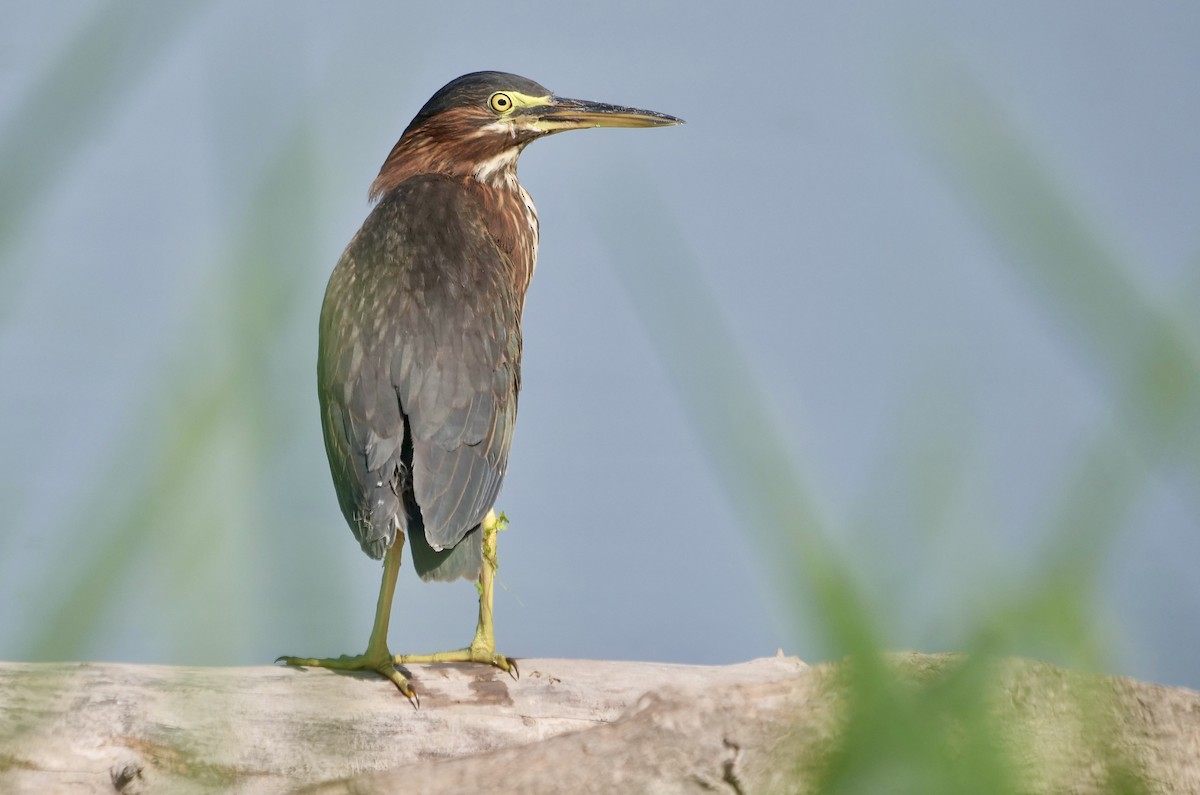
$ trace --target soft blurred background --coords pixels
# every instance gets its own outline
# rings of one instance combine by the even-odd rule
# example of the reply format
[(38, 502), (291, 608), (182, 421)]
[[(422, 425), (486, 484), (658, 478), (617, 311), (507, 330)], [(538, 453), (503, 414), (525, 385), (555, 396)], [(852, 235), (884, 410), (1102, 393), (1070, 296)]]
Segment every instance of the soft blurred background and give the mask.
[[(1200, 688), (1200, 326), (1200, 6), (1192, 2), (826, 3), (185, 3), (4, 0), (0, 42), (0, 659), (263, 665), (278, 655), (358, 653), (369, 631), (381, 568), (361, 554), (338, 511), (321, 444), (314, 383), (317, 314), (328, 273), (369, 209), (365, 192), (392, 144), (421, 104), (448, 79), (475, 69), (513, 70), (565, 95), (651, 108), (686, 118), (685, 128), (578, 132), (533, 144), (520, 167), (543, 221), (539, 271), (527, 304), (522, 412), (500, 508), (512, 519), (499, 544), (498, 649), (516, 657), (568, 656), (725, 664), (783, 650), (815, 662), (851, 651), (864, 633), (886, 649), (990, 649)], [(396, 597), (391, 647), (418, 653), (464, 645), (474, 628), (475, 592), (469, 583), (421, 585), (406, 563)]]

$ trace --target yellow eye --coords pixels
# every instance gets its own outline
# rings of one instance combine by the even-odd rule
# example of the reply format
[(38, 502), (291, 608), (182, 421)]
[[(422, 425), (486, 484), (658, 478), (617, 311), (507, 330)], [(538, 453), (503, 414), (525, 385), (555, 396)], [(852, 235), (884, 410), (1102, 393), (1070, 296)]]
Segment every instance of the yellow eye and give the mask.
[(512, 99), (509, 95), (503, 92), (496, 92), (489, 97), (488, 104), (493, 111), (503, 114), (512, 110), (514, 106)]

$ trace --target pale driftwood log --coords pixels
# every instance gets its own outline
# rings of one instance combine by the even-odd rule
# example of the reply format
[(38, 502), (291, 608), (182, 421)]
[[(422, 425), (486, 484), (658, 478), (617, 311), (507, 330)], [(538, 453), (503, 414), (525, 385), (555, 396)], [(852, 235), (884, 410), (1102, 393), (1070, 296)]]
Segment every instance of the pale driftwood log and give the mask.
[(303, 785), (367, 771), (411, 768), (418, 762), (465, 756), (538, 741), (612, 722), (642, 695), (672, 686), (698, 691), (741, 683), (780, 681), (805, 669), (795, 658), (768, 658), (738, 665), (719, 667), (569, 660), (521, 659), (519, 681), (487, 666), (450, 664), (410, 666), (422, 703), (417, 710), (390, 683), (375, 674), (348, 674), (280, 667), (202, 668), (109, 664), (0, 664), (0, 793), (226, 792), (255, 794), (289, 792)]
[[(827, 745), (839, 729), (843, 701), (838, 664), (809, 668), (793, 658), (771, 658), (723, 667), (561, 660), (524, 660), (520, 682), (481, 666), (411, 666), (423, 700), (418, 712), (380, 677), (267, 667), (216, 669), (96, 664), (0, 664), (0, 793), (290, 792), (309, 784), (312, 793), (457, 792), (804, 792), (809, 782), (798, 760)], [(1029, 792), (1099, 793), (1106, 765), (1082, 724), (1098, 716), (1081, 712), (1078, 696), (1086, 691), (1113, 729), (1109, 747), (1119, 747), (1145, 778), (1148, 793), (1200, 793), (1200, 694), (1117, 678), (1079, 675), (1041, 664), (1013, 660), (995, 670), (993, 710), (1011, 726), (1012, 750)], [(905, 655), (894, 658), (897, 673), (913, 681), (927, 680), (955, 662), (948, 656)]]

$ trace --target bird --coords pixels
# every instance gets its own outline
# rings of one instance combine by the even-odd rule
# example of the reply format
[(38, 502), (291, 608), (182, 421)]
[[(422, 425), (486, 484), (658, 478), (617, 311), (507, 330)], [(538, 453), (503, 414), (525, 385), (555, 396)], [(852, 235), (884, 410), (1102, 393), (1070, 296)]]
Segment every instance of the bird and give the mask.
[[(399, 665), (434, 662), (477, 662), (519, 675), (516, 660), (495, 651), (493, 597), (497, 533), (508, 521), (493, 509), (507, 469), (521, 384), (522, 317), (526, 295), (537, 264), (539, 222), (534, 203), (517, 178), (517, 158), (533, 140), (564, 131), (598, 127), (656, 127), (683, 124), (681, 119), (658, 112), (557, 96), (534, 81), (506, 72), (484, 71), (459, 76), (438, 90), (416, 114), (388, 155), (368, 192), (373, 208), (340, 257), (328, 281), (320, 314), (317, 377), (323, 439), (340, 509), (363, 552), (384, 564), (373, 627), (364, 653), (333, 658), (279, 657), (277, 664), (379, 672), (419, 707), (416, 690)], [(392, 655), (387, 640), (393, 595), (406, 538), (417, 574), (424, 580), (476, 579), (480, 602), (475, 636), (467, 648), (431, 654)]]

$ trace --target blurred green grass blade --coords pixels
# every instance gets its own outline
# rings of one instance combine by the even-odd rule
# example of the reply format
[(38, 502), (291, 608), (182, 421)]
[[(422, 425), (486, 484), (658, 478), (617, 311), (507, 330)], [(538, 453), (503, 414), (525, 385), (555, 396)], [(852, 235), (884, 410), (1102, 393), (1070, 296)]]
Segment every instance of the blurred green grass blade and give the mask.
[(935, 163), (987, 228), (1012, 255), (1003, 260), (1042, 299), (1052, 319), (1069, 329), (1088, 360), (1098, 366), (1113, 397), (1114, 422), (1082, 447), (1064, 481), (1043, 536), (1048, 542), (1036, 557), (1041, 563), (1037, 581), (981, 619), (974, 647), (997, 649), (1030, 643), (1068, 653), (1067, 664), (1097, 668), (1104, 657), (1088, 610), (1115, 539), (1125, 530), (1153, 465), (1179, 459), (1200, 476), (1200, 352), (1194, 319), (1170, 301), (1156, 298), (1129, 263), (1080, 208), (1081, 202), (1054, 175), (997, 102), (960, 64), (925, 78), (916, 116), (923, 142), (930, 148)]
[(1138, 275), (1138, 271), (1079, 209), (1080, 204), (1018, 133), (1015, 122), (961, 65), (922, 81), (916, 116), (922, 142), (932, 151), (934, 163), (959, 190), (959, 195), (974, 209), (981, 223), (1015, 255), (1004, 260), (1050, 307), (1055, 317), (1062, 318), (1089, 359), (1099, 365), (1117, 395), (1113, 406), (1145, 455), (1153, 459), (1184, 460), (1195, 476), (1200, 476), (1200, 343), (1194, 307), (1173, 307), (1169, 300), (1157, 298)]
[[(181, 331), (158, 384), (148, 390), (145, 405), (133, 413), (108, 468), (91, 479), (95, 490), (78, 501), (79, 510), (57, 532), (64, 540), (88, 535), (87, 555), (72, 554), (74, 547), (65, 548), (55, 582), (46, 584), (43, 621), (27, 644), (32, 659), (75, 659), (82, 655), (94, 634), (104, 630), (99, 616), (110, 606), (158, 534), (180, 532), (177, 518), (200, 508), (194, 488), (204, 466), (213, 466), (215, 449), (229, 438), (220, 431), (230, 429), (241, 446), (239, 454), (253, 462), (253, 472), (262, 474), (266, 440), (260, 435), (274, 409), (261, 384), (265, 364), (279, 346), (278, 336), (299, 294), (293, 278), (295, 258), (311, 247), (313, 205), (304, 199), (313, 195), (316, 168), (310, 124), (304, 121), (264, 170), (260, 184), (235, 233), (212, 290), (197, 295), (189, 322)], [(220, 546), (213, 540), (224, 535), (224, 528), (215, 528), (209, 541), (173, 538), (163, 546), (175, 582), (180, 582)], [(225, 345), (213, 356), (195, 355), (196, 340), (203, 342), (219, 337)], [(160, 609), (174, 611), (176, 620), (182, 619), (183, 603), (171, 592)], [(207, 613), (228, 617), (233, 611), (211, 607), (232, 594), (212, 594)], [(225, 319), (233, 323), (230, 329), (217, 328)]]
[[(1196, 428), (1200, 415), (1200, 356), (1193, 329), (1163, 301), (1156, 301), (1131, 264), (1121, 258), (1079, 208), (1079, 203), (1039, 160), (1011, 121), (960, 67), (941, 70), (931, 82), (938, 96), (917, 103), (921, 131), (939, 166), (974, 209), (981, 222), (1014, 254), (1005, 260), (1047, 304), (1054, 318), (1063, 319), (1092, 361), (1099, 364), (1113, 390), (1117, 425), (1101, 429), (1074, 461), (1043, 534), (1047, 540), (1034, 581), (1016, 593), (998, 593), (993, 608), (978, 617), (976, 631), (967, 648), (973, 660), (1032, 648), (1066, 664), (1101, 669), (1105, 655), (1094, 614), (1096, 591), (1114, 541), (1125, 530), (1149, 472), (1142, 455), (1157, 460), (1179, 455), (1200, 473)], [(1112, 743), (1110, 693), (1095, 693), (1077, 698), (1091, 742), (1102, 748), (1111, 792), (1142, 792), (1137, 771)]]
[(1044, 532), (1045, 545), (1032, 556), (1041, 563), (1031, 582), (1025, 583), (1016, 592), (999, 594), (991, 611), (977, 618), (975, 632), (967, 646), (969, 653), (992, 654), (1011, 653), (1014, 649), (1084, 670), (1103, 670), (1107, 651), (1099, 634), (1095, 611), (1101, 579), (1115, 542), (1126, 529), (1149, 472), (1130, 452), (1127, 445), (1114, 431), (1100, 436), (1073, 461), (1074, 470), (1066, 475)]
[(957, 795), (968, 792), (977, 795), (1013, 795), (1020, 791), (1016, 775), (1002, 741), (1003, 727), (993, 720), (988, 698), (996, 670), (992, 660), (978, 656), (937, 663), (932, 670), (896, 675), (888, 670), (884, 688), (864, 689), (861, 681), (849, 684), (844, 690), (848, 703), (844, 732), (825, 760), (815, 760), (814, 772), (819, 783), (815, 790), (825, 795), (866, 795), (881, 792), (920, 795)]
[[(139, 422), (124, 435), (125, 443), (116, 460), (131, 461), (151, 455), (155, 465), (146, 471), (134, 470), (138, 476), (144, 474), (130, 500), (112, 498), (128, 491), (124, 481), (132, 472), (122, 467), (111, 467), (96, 480), (96, 491), (80, 502), (80, 510), (61, 530), (61, 537), (96, 536), (95, 546), (70, 544), (62, 553), (63, 565), (54, 570), (54, 581), (44, 583), (43, 616), (32, 628), (35, 634), (25, 643), (30, 659), (64, 661), (78, 659), (104, 624), (99, 620), (137, 568), (156, 534), (171, 531), (170, 518), (179, 507), (182, 487), (195, 478), (202, 458), (198, 453), (213, 436), (231, 389), (228, 381), (212, 381), (186, 405), (176, 406), (167, 427), (149, 435)], [(147, 438), (158, 440), (161, 446), (146, 448)], [(156, 413), (148, 409), (141, 417), (151, 417)]]
[[(987, 698), (998, 656), (1037, 641), (1095, 667), (1101, 652), (1087, 606), (1109, 544), (1124, 527), (1145, 475), (1122, 447), (1122, 435), (1106, 436), (1078, 462), (1079, 469), (1049, 522), (1052, 530), (1045, 568), (1033, 588), (999, 596), (978, 618), (981, 628), (957, 669), (918, 688), (897, 679), (877, 655), (880, 645), (869, 603), (828, 541), (830, 531), (791, 452), (785, 448), (764, 394), (738, 347), (681, 234), (672, 227), (664, 208), (638, 212), (629, 204), (600, 206), (598, 238), (605, 242), (638, 312), (675, 383), (683, 403), (759, 549), (768, 551), (766, 564), (791, 606), (805, 605), (836, 651), (853, 655), (846, 674), (847, 715), (844, 731), (818, 769), (822, 793), (908, 792), (919, 793), (1017, 793), (1022, 787), (1003, 739), (1007, 728), (994, 719)], [(1115, 791), (1137, 792), (1137, 779), (1116, 752), (1107, 755)], [(1095, 716), (1093, 742), (1105, 743), (1102, 698), (1079, 707)], [(638, 197), (642, 206), (653, 193), (644, 185), (595, 194)]]
[(140, 0), (111, 0), (95, 4), (92, 12), (46, 70), (31, 84), (17, 105), (9, 110), (0, 130), (0, 320), (7, 314), (16, 296), (18, 281), (36, 263), (12, 261), (9, 256), (22, 231), (36, 216), (36, 212), (56, 184), (68, 175), (89, 143), (93, 141), (120, 106), (120, 102), (140, 84), (140, 78), (151, 76), (153, 65), (187, 29), (193, 13), (205, 4), (196, 2), (144, 2)]
[[(685, 240), (648, 184), (622, 185), (592, 192), (596, 200), (597, 237), (607, 245), (609, 257), (675, 386), (681, 402), (744, 523), (739, 529), (746, 532), (794, 616), (803, 610), (820, 625), (836, 654), (873, 655), (879, 648), (878, 636), (859, 588), (828, 540), (829, 528), (793, 455), (784, 445), (765, 392), (741, 351)], [(638, 195), (638, 202), (624, 202), (615, 197)]]

